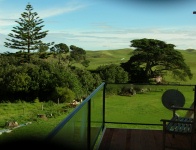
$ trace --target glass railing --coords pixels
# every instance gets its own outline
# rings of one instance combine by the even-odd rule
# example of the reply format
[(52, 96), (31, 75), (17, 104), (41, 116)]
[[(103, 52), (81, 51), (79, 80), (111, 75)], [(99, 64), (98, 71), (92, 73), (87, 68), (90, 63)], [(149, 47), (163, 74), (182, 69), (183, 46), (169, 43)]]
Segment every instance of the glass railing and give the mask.
[(104, 125), (103, 120), (103, 98), (104, 87), (105, 83), (102, 83), (99, 87), (92, 92), (83, 102), (74, 109), (72, 113), (71, 113), (50, 133), (46, 139), (48, 141), (53, 144), (62, 148), (69, 149), (67, 148), (76, 149), (93, 149), (94, 146), (99, 135), (102, 130)]
[[(116, 128), (129, 128), (158, 129), (162, 129), (162, 124), (161, 119), (171, 119), (172, 115), (172, 110), (170, 109), (173, 105), (181, 107), (185, 107), (190, 108), (194, 102), (195, 96), (195, 85), (179, 85), (139, 84), (108, 84), (102, 83), (99, 87), (90, 94), (80, 105), (75, 108), (73, 112), (62, 121), (49, 135), (47, 139), (61, 146), (71, 147), (73, 149), (85, 149), (89, 150), (94, 149), (95, 146), (101, 133), (105, 127)], [(182, 111), (178, 110), (176, 115), (184, 116), (188, 115), (190, 116), (192, 112)]]

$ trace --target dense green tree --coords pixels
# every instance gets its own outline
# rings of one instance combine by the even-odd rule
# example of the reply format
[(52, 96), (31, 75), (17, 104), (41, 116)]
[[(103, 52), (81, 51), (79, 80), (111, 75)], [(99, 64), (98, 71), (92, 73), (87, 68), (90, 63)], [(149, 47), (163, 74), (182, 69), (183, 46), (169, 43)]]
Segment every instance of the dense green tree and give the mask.
[(71, 57), (75, 59), (74, 60), (78, 62), (82, 60), (85, 60), (86, 58), (86, 51), (79, 47), (77, 47), (73, 45), (71, 45), (70, 48), (71, 49), (70, 54)]
[(67, 54), (69, 52), (69, 48), (66, 44), (62, 43), (58, 43), (60, 44), (56, 44), (52, 47), (51, 47), (50, 51), (52, 52), (55, 57), (58, 56), (58, 63), (60, 64), (62, 59), (63, 59), (62, 53), (63, 54)]
[(80, 63), (85, 67), (88, 67), (90, 62), (89, 60), (85, 60)]
[[(27, 52), (27, 56), (30, 52), (31, 51), (38, 50), (39, 45), (43, 43), (41, 40), (42, 39), (47, 36), (48, 31), (42, 31), (42, 28), (45, 26), (41, 24), (44, 22), (44, 21), (38, 17), (38, 13), (37, 12), (33, 12), (33, 7), (32, 7), (29, 2), (26, 6), (26, 12), (24, 12), (21, 14), (21, 18), (19, 18), (19, 21), (14, 21), (19, 24), (17, 25), (19, 26), (13, 27), (12, 33), (8, 34), (8, 35), (10, 38), (11, 39), (7, 38), (5, 39), (9, 42), (5, 42), (5, 47), (6, 47), (14, 49), (18, 49), (23, 52)], [(50, 43), (47, 43), (47, 45), (50, 45)]]
[(7, 89), (8, 87), (9, 91), (14, 92), (21, 92), (21, 91), (25, 92), (29, 91), (30, 84), (31, 78), (32, 77), (28, 76), (29, 75), (25, 73), (15, 72), (12, 71), (9, 77), (5, 78), (8, 79), (6, 83), (7, 83)]
[(106, 81), (104, 82), (113, 83), (124, 83), (128, 82), (128, 73), (125, 71), (124, 70), (121, 66), (114, 64), (110, 64), (112, 65), (99, 66), (96, 70), (97, 74), (98, 72), (102, 80)]
[[(49, 49), (49, 45), (45, 43), (41, 43), (39, 44), (38, 45), (38, 54), (39, 58), (44, 59), (46, 59), (52, 54), (47, 52)], [(53, 42), (52, 44), (54, 44)]]
[[(2, 64), (0, 70), (0, 96), (4, 99), (10, 99), (8, 100), (15, 99), (15, 100), (19, 99), (27, 101), (31, 101), (35, 99), (37, 97), (42, 101), (47, 101), (52, 99), (52, 93), (55, 91), (56, 87), (64, 88), (66, 87), (72, 91), (74, 92), (75, 98), (79, 98), (83, 97), (85, 92), (79, 79), (76, 73), (71, 70), (70, 69), (58, 64), (50, 62), (48, 62), (42, 59), (34, 59), (29, 63), (25, 63), (18, 65), (10, 59), (3, 59), (5, 60), (1, 62)], [(6, 67), (3, 67), (3, 64), (6, 64)]]
[(98, 87), (103, 81), (98, 73), (93, 73), (91, 72), (92, 75), (94, 80), (94, 87)]
[(69, 60), (70, 58), (70, 63), (74, 64), (72, 63), (75, 63), (73, 62), (80, 63), (86, 67), (89, 65), (90, 61), (86, 59), (86, 51), (83, 49), (79, 47), (72, 45), (70, 47), (71, 52), (70, 50), (70, 55)]
[(193, 76), (190, 69), (185, 62), (184, 58), (180, 52), (174, 49), (175, 45), (171, 44), (167, 44), (163, 41), (158, 40), (154, 39), (147, 39), (145, 38), (141, 39), (131, 40), (131, 47), (135, 47), (133, 54), (127, 62), (123, 63), (121, 63), (121, 65), (124, 69), (126, 71), (129, 73), (129, 77), (132, 82), (147, 82), (151, 81), (149, 80), (158, 76), (162, 76), (163, 77), (168, 72), (172, 73), (173, 77), (180, 80), (185, 81), (186, 81), (187, 76), (190, 80)]
[(101, 84), (101, 80), (102, 81), (100, 77), (95, 75), (89, 71), (85, 69), (75, 68), (73, 71), (75, 72), (83, 88), (84, 96), (88, 96), (88, 94), (90, 94), (97, 86)]

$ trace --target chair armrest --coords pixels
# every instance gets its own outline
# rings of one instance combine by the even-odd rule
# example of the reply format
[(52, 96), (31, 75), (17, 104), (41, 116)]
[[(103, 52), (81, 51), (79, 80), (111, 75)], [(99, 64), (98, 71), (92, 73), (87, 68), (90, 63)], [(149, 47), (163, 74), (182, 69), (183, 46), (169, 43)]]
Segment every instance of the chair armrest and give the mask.
[(185, 110), (188, 111), (186, 110), (190, 111), (194, 111), (194, 109), (192, 108), (185, 108), (183, 107), (171, 106), (171, 108), (173, 112), (173, 118), (175, 115), (177, 110)]
[(164, 119), (159, 120), (162, 121), (164, 123), (169, 122), (176, 123), (189, 124), (194, 124), (194, 122), (192, 121), (180, 121), (172, 120)]
[(185, 108), (183, 107), (171, 106), (171, 109), (178, 110), (185, 110), (194, 111), (194, 109), (192, 108)]

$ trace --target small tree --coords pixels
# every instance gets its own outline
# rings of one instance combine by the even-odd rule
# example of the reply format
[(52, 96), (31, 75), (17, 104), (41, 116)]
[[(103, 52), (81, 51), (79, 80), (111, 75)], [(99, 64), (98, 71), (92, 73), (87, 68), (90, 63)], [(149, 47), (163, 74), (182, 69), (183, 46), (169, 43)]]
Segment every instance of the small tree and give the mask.
[(80, 63), (84, 66), (87, 67), (88, 67), (90, 62), (90, 61), (86, 59), (86, 51), (83, 49), (79, 47), (72, 45), (70, 47), (71, 52), (70, 50), (70, 56), (67, 58), (71, 61), (69, 62), (75, 63), (73, 62)]
[[(44, 26), (45, 25), (40, 25), (44, 22), (43, 21), (42, 19), (39, 19), (38, 14), (37, 12), (31, 12), (33, 11), (33, 7), (28, 3), (25, 10), (27, 11), (25, 12), (24, 12), (20, 15), (23, 17), (19, 18), (19, 21), (14, 21), (20, 25), (12, 28), (14, 33), (11, 33), (7, 35), (13, 39), (9, 39), (7, 38), (5, 39), (9, 42), (5, 42), (5, 47), (11, 48), (14, 49), (18, 49), (23, 52), (27, 52), (29, 54), (31, 50), (36, 50), (40, 47), (37, 47), (41, 44), (43, 44), (41, 40), (43, 38), (46, 36), (48, 31), (41, 31)], [(50, 45), (49, 42), (48, 45)]]
[(60, 64), (61, 63), (62, 55), (63, 54), (65, 54), (69, 52), (69, 48), (66, 44), (62, 43), (58, 43), (60, 44), (55, 44), (54, 46), (50, 48), (50, 50), (54, 55), (54, 56), (58, 55), (58, 63)]
[(49, 47), (46, 43), (42, 43), (38, 45), (38, 54), (39, 58), (44, 59), (46, 59), (52, 54), (47, 52), (49, 48)]

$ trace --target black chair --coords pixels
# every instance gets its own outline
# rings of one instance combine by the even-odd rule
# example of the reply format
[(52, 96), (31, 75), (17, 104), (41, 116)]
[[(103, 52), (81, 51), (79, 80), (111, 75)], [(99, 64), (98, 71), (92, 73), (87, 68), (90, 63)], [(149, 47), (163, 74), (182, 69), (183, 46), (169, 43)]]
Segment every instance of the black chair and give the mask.
[[(174, 107), (176, 106), (171, 107), (172, 111), (173, 111), (173, 115), (171, 119), (170, 120), (166, 119), (161, 119), (161, 120), (163, 123), (163, 150), (165, 150), (165, 148), (171, 148), (180, 149), (180, 147), (171, 147), (171, 145), (166, 145), (166, 135), (168, 134), (172, 134), (172, 136), (174, 139), (177, 134), (187, 136), (191, 137), (190, 138), (190, 147), (187, 147), (187, 150), (195, 150), (194, 142), (195, 126), (195, 118), (194, 120), (195, 112), (195, 107), (193, 102), (193, 108), (192, 108)], [(192, 112), (193, 115), (191, 116), (187, 116), (181, 117), (176, 114), (176, 110), (184, 110), (190, 112)]]

